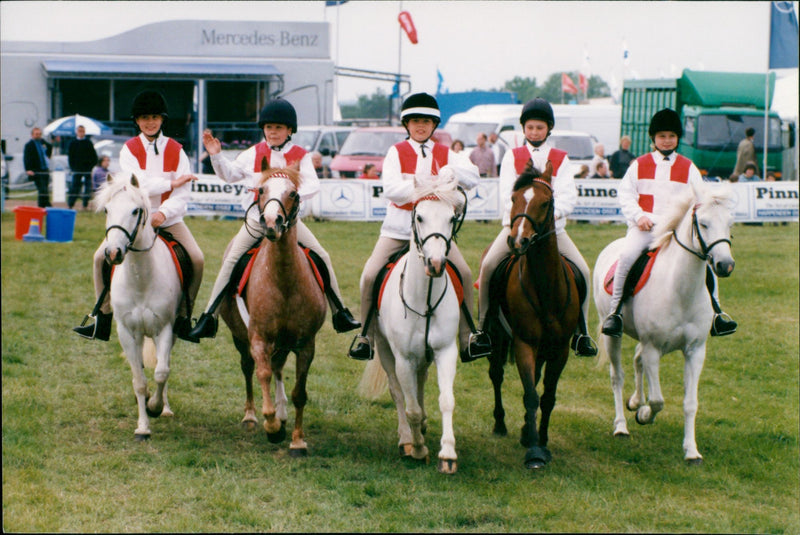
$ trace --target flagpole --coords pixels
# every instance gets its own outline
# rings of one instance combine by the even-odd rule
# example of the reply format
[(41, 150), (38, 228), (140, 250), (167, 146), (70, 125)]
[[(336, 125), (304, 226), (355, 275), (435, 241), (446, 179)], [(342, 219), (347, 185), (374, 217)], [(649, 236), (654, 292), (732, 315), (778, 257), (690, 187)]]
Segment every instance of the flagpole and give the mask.
[(763, 166), (761, 172), (761, 179), (766, 181), (767, 172), (768, 150), (768, 136), (769, 132), (768, 127), (768, 120), (770, 104), (769, 101), (770, 55), (771, 42), (772, 20), (772, 3), (768, 3), (770, 11), (769, 16), (769, 27), (767, 43), (767, 66), (765, 79), (764, 122)]

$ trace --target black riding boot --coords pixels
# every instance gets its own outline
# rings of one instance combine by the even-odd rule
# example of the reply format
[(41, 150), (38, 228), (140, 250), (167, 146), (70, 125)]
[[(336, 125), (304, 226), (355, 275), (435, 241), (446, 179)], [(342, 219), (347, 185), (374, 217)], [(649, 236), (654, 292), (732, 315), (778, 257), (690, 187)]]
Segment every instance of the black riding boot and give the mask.
[(186, 316), (180, 316), (176, 318), (173, 328), (173, 333), (180, 339), (194, 343), (199, 343), (199, 338), (191, 336), (192, 327), (190, 318)]
[(95, 324), (86, 325), (87, 320), (92, 316), (86, 316), (81, 326), (75, 327), (73, 329), (76, 333), (85, 338), (90, 339), (97, 339), (105, 341), (109, 340), (110, 336), (113, 313), (105, 314), (101, 312), (98, 312), (95, 317)]
[(571, 347), (577, 357), (593, 357), (597, 355), (598, 351), (596, 344), (588, 334), (588, 328), (582, 311), (581, 309), (578, 325), (578, 331), (574, 335), (571, 342)]
[(332, 316), (332, 323), (337, 333), (344, 333), (361, 327), (361, 323), (353, 318), (353, 316), (347, 308), (339, 308)]
[(197, 321), (193, 329), (188, 334), (189, 337), (197, 339), (204, 338), (214, 338), (218, 328), (218, 321), (213, 312), (213, 307), (211, 312), (203, 312)]
[(621, 299), (615, 311), (607, 316), (604, 321), (602, 326), (601, 333), (611, 337), (620, 338), (623, 332), (623, 319), (621, 311), (623, 304), (623, 299)]
[(718, 301), (714, 298), (714, 280), (712, 268), (708, 265), (706, 281), (713, 309), (715, 313), (710, 331), (711, 336), (723, 336), (732, 334), (736, 332), (738, 325), (729, 315), (722, 311)]
[(348, 355), (352, 359), (365, 361), (373, 359), (373, 350), (368, 336), (362, 332), (361, 334), (355, 336), (349, 350)]
[(491, 339), (487, 333), (479, 330), (476, 330), (470, 334), (468, 347), (461, 350), (460, 357), (462, 362), (471, 362), (480, 358), (487, 357), (491, 355), (492, 348)]

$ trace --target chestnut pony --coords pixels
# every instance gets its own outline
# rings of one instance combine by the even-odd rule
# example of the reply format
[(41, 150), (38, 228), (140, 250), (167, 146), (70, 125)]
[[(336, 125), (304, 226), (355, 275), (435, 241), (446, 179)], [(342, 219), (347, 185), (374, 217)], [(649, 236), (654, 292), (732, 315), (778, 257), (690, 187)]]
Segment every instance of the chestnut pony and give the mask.
[[(315, 338), (324, 321), (327, 304), (322, 290), (304, 252), (298, 245), (296, 224), (300, 205), (298, 190), (300, 179), (297, 165), (284, 168), (268, 168), (266, 158), (262, 162), (262, 177), (257, 189), (257, 202), (250, 209), (259, 209), (261, 229), (253, 229), (264, 236), (254, 262), (245, 294), (247, 306), (244, 320), (231, 292), (221, 302), (220, 313), (231, 331), (234, 343), (241, 355), (241, 367), (245, 377), (246, 395), (245, 415), (242, 424), (253, 429), (258, 422), (255, 412), (252, 381), (254, 367), (262, 390), (262, 412), (268, 439), (275, 444), (283, 441), (286, 435), (287, 399), (283, 382), (283, 369), (290, 351), (296, 355), (296, 380), (291, 396), (296, 411), (290, 446), (290, 456), (299, 457), (308, 454), (303, 429), (303, 413), (307, 398), (306, 386), (308, 374), (315, 352)], [(275, 402), (270, 388), (273, 375), (275, 379)]]
[[(553, 191), (551, 182), (552, 166), (549, 162), (541, 175), (530, 163), (515, 183), (512, 196), (511, 230), (508, 242), (513, 257), (511, 266), (505, 274), (506, 289), (500, 296), (500, 307), (510, 332), (499, 324), (504, 320), (488, 319), (487, 328), (493, 342), (489, 373), (494, 387), (495, 399), (495, 434), (507, 434), (501, 392), (503, 369), (510, 346), (522, 382), (525, 414), (520, 441), (527, 449), (523, 464), (530, 469), (543, 468), (552, 457), (547, 447), (550, 416), (555, 404), (557, 384), (568, 358), (570, 340), (578, 321), (580, 302), (573, 274), (558, 251), (555, 230)], [(544, 370), (544, 389), (541, 399), (535, 390)], [(541, 407), (541, 421), (537, 432), (536, 416)]]

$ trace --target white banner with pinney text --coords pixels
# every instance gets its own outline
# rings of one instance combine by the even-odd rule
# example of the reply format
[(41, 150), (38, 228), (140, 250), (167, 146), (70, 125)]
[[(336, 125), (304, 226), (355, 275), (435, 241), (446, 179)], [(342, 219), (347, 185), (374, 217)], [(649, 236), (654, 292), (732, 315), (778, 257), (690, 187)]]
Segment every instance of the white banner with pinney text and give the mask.
[[(385, 217), (387, 201), (383, 197), (381, 180), (353, 179), (322, 179), (320, 193), (302, 205), (300, 217), (312, 216), (318, 219), (364, 221), (381, 221)], [(732, 183), (735, 199), (734, 216), (736, 222), (763, 222), (798, 221), (798, 182), (762, 182)], [(213, 175), (199, 175), (199, 179), (192, 184), (192, 199), (188, 206), (188, 215), (244, 217), (241, 202), (247, 191), (242, 183), (228, 184)], [(578, 192), (578, 202), (569, 219), (588, 221), (623, 221), (617, 198), (618, 179), (581, 179), (575, 181)], [(468, 201), (467, 219), (480, 220), (499, 220), (501, 216), (501, 205), (498, 192), (498, 178), (481, 179), (478, 186), (467, 193)]]

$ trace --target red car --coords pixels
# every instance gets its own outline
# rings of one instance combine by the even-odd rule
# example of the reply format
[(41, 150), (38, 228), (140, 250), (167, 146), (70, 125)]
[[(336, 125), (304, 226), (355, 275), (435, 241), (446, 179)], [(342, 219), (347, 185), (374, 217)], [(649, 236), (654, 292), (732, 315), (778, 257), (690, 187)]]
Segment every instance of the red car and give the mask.
[[(408, 134), (403, 126), (384, 126), (382, 127), (367, 127), (359, 128), (350, 133), (341, 148), (339, 153), (332, 159), (330, 167), (334, 178), (356, 178), (362, 174), (365, 164), (371, 163), (375, 165), (379, 175), (381, 174), (384, 157), (390, 147), (406, 139)], [(451, 138), (447, 132), (437, 129), (433, 135), (434, 141), (450, 146)]]

